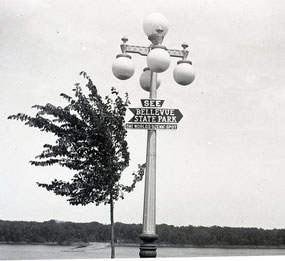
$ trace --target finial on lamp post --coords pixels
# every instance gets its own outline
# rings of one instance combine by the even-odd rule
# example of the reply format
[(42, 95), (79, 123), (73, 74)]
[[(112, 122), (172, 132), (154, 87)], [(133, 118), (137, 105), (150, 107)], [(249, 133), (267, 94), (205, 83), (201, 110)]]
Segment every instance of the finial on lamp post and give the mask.
[(152, 42), (152, 46), (154, 46), (161, 45), (163, 41), (164, 37), (163, 34), (162, 36), (163, 31), (162, 27), (158, 27), (158, 29), (156, 29), (156, 33), (149, 35), (148, 39)]
[(188, 44), (184, 42), (185, 43), (181, 43), (183, 44), (181, 45), (183, 49), (182, 52), (183, 52), (183, 56), (182, 60), (186, 60), (188, 55), (188, 51), (186, 49), (190, 46)]
[(126, 43), (128, 40), (129, 39), (125, 36), (124, 36), (120, 39), (122, 40), (125, 45)]
[(123, 54), (126, 54), (126, 49), (127, 45), (126, 44), (128, 40), (129, 39), (125, 36), (124, 35), (121, 39), (123, 43), (122, 45), (121, 43), (121, 49)]

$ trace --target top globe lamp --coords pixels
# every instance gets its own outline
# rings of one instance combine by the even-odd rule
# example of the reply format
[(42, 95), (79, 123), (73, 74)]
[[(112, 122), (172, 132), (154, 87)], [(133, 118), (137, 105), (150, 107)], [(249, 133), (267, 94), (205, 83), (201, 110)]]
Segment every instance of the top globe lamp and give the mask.
[(195, 72), (191, 62), (187, 60), (182, 60), (178, 62), (173, 72), (173, 77), (176, 82), (181, 85), (188, 85), (192, 83), (194, 81), (195, 77)]
[(113, 62), (112, 67), (112, 71), (115, 77), (121, 80), (125, 80), (130, 78), (134, 74), (135, 68), (135, 66), (130, 56), (126, 54), (119, 54), (118, 56), (117, 54), (116, 60)]
[(163, 29), (162, 30), (161, 36), (165, 36), (167, 34), (169, 27), (168, 21), (162, 14), (158, 13), (155, 13), (148, 15), (145, 19), (143, 23), (143, 29), (145, 33), (148, 37), (154, 34), (157, 34), (157, 29), (159, 28)]

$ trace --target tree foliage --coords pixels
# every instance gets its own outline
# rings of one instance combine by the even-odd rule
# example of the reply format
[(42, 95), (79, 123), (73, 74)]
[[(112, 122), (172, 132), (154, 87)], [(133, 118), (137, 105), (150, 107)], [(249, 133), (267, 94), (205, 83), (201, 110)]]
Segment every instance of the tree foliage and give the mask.
[(130, 155), (128, 151), (128, 145), (126, 139), (127, 132), (124, 127), (126, 110), (129, 104), (128, 93), (123, 99), (115, 89), (111, 87), (111, 93), (112, 97), (108, 96), (102, 98), (99, 94), (95, 85), (85, 72), (80, 73), (87, 81), (87, 85), (88, 95), (84, 93), (79, 83), (75, 84), (73, 97), (63, 93), (60, 95), (68, 104), (64, 107), (56, 106), (50, 103), (44, 105), (36, 105), (32, 106), (37, 110), (37, 114), (33, 117), (23, 113), (9, 116), (8, 119), (23, 121), (27, 126), (37, 128), (41, 131), (52, 133), (57, 137), (55, 144), (44, 144), (42, 153), (37, 156), (35, 160), (30, 161), (31, 164), (37, 166), (49, 166), (57, 164), (67, 168), (75, 172), (71, 180), (67, 181), (55, 179), (50, 184), (42, 183), (37, 183), (39, 187), (42, 187), (58, 195), (67, 197), (70, 204), (75, 205), (85, 205), (91, 203), (98, 205), (102, 203), (110, 205), (111, 234), (111, 257), (115, 258), (114, 237), (114, 202), (120, 198), (124, 198), (124, 192), (130, 192), (134, 189), (137, 182), (142, 180), (146, 164), (138, 165), (138, 171), (133, 173), (133, 182), (128, 187), (120, 182), (123, 171), (129, 166)]
[(68, 102), (65, 107), (56, 106), (50, 103), (43, 105), (35, 105), (31, 108), (37, 109), (37, 114), (33, 117), (23, 113), (9, 116), (8, 119), (24, 121), (26, 126), (37, 128), (41, 131), (53, 133), (57, 138), (55, 144), (44, 144), (42, 153), (37, 156), (35, 160), (30, 161), (31, 164), (37, 166), (48, 166), (57, 164), (75, 171), (73, 178), (69, 181), (54, 179), (50, 184), (38, 183), (38, 186), (45, 188), (49, 191), (53, 191), (55, 194), (68, 197), (69, 203), (73, 205), (85, 205), (89, 203), (94, 203), (98, 205), (102, 203), (109, 204), (113, 201), (119, 198), (123, 198), (124, 192), (130, 192), (134, 189), (136, 182), (142, 179), (144, 172), (144, 165), (139, 165), (139, 169), (137, 173), (133, 173), (133, 182), (130, 186), (126, 186), (120, 183), (121, 175), (125, 168), (129, 166), (130, 155), (129, 155), (127, 142), (125, 138), (127, 133), (124, 127), (126, 110), (129, 104), (128, 94), (123, 99), (115, 89), (111, 87), (111, 93), (114, 98), (107, 96), (104, 99), (99, 95), (96, 87), (84, 71), (80, 73), (88, 81), (86, 86), (90, 94), (85, 95), (79, 83), (75, 84), (74, 93), (74, 97), (68, 95), (63, 93), (60, 95)]

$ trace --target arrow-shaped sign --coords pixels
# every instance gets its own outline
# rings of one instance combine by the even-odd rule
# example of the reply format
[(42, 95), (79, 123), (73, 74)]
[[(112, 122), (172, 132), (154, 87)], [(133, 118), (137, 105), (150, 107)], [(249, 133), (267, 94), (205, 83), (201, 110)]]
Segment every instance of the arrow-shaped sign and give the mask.
[(129, 121), (129, 122), (138, 123), (143, 123), (162, 124), (172, 124), (177, 123), (181, 120), (183, 116), (179, 109), (156, 108), (129, 108), (130, 110), (134, 115)]

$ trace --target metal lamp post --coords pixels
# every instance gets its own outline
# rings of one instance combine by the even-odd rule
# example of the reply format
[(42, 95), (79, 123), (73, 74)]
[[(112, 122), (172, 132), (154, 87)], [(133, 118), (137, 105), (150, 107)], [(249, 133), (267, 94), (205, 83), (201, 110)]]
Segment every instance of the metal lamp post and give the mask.
[[(129, 79), (134, 73), (134, 65), (128, 53), (137, 53), (143, 56), (147, 56), (147, 68), (145, 68), (140, 78), (140, 84), (143, 89), (149, 92), (149, 100), (157, 100), (157, 89), (161, 83), (158, 79), (158, 74), (167, 70), (170, 64), (170, 57), (183, 58), (178, 63), (173, 72), (174, 80), (181, 85), (188, 85), (194, 80), (195, 74), (191, 62), (187, 60), (188, 52), (187, 50), (188, 44), (182, 44), (183, 50), (178, 50), (168, 49), (161, 44), (168, 30), (168, 23), (166, 18), (160, 14), (155, 13), (150, 15), (144, 20), (143, 27), (146, 34), (151, 42), (150, 47), (127, 45), (128, 38), (122, 37), (123, 44), (121, 44), (122, 54), (119, 54), (112, 66), (113, 73), (118, 79), (123, 80)], [(142, 234), (138, 236), (143, 242), (140, 247), (140, 257), (156, 257), (156, 244), (154, 243), (158, 238), (156, 231), (156, 143), (157, 131), (154, 127), (148, 128), (147, 140), (146, 161), (145, 186), (144, 191), (143, 220), (143, 229)]]

